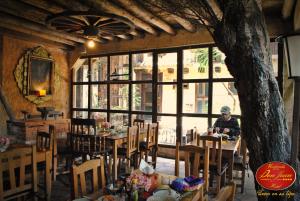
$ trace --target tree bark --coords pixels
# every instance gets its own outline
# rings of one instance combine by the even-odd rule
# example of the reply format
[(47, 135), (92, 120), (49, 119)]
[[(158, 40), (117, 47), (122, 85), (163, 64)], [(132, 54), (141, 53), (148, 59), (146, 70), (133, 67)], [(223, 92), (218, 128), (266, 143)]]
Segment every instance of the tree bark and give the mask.
[[(260, 1), (256, 0), (229, 0), (223, 1), (224, 15), (223, 19), (215, 28), (213, 35), (215, 41), (217, 45), (226, 55), (226, 64), (230, 72), (235, 79), (235, 85), (238, 92), (242, 114), (242, 131), (246, 141), (250, 157), (250, 167), (254, 173), (264, 163), (272, 161), (281, 161), (289, 163), (290, 155), (290, 139), (288, 134), (287, 125), (282, 98), (279, 91), (278, 85), (273, 72), (269, 42), (270, 41), (261, 8)], [(285, 197), (258, 197), (259, 200), (285, 200)], [(261, 188), (256, 182), (256, 190)]]

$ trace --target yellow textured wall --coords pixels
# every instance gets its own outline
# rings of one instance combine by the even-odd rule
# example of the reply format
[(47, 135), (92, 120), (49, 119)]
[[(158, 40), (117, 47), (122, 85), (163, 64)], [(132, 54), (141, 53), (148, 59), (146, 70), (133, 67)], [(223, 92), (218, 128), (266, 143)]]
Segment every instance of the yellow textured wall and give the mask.
[[(39, 114), (36, 109), (37, 105), (32, 103), (23, 97), (18, 87), (14, 77), (14, 71), (19, 60), (26, 51), (32, 48), (39, 46), (40, 44), (36, 42), (30, 42), (4, 35), (3, 38), (3, 64), (2, 77), (3, 75), (2, 84), (2, 89), (5, 95), (6, 100), (11, 106), (12, 112), (14, 116), (18, 119), (23, 117), (21, 110), (25, 110), (33, 114)], [(70, 95), (70, 71), (68, 67), (67, 52), (58, 48), (50, 47), (43, 45), (43, 46), (51, 55), (55, 62), (55, 74), (54, 93), (49, 101), (43, 103), (37, 106), (50, 106), (55, 107), (56, 110), (64, 112), (65, 117), (69, 117), (69, 113), (70, 103), (69, 99)]]

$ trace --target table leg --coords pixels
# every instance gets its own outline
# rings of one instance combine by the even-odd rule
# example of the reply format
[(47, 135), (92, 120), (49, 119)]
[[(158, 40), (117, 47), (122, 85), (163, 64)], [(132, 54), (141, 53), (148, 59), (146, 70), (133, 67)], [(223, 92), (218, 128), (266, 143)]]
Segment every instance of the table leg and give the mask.
[(229, 162), (228, 172), (229, 176), (228, 174), (229, 180), (230, 182), (233, 178), (233, 169), (234, 163), (233, 165), (234, 161), (234, 153), (233, 152), (229, 154), (228, 155), (228, 164)]
[(117, 145), (116, 140), (114, 140), (113, 145), (113, 179), (114, 181), (117, 180)]
[(52, 165), (51, 154), (53, 154), (49, 151), (46, 151), (45, 154), (46, 163), (45, 174), (45, 180), (46, 186), (45, 184), (46, 190), (46, 200), (49, 201), (51, 200), (51, 178), (52, 180), (51, 175), (51, 163)]

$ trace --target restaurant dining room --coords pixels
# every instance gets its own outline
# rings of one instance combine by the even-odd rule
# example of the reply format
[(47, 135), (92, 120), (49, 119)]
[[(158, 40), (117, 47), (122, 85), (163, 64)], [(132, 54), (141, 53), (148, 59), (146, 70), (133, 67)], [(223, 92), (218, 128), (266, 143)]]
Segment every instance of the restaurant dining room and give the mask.
[(300, 0), (93, 0), (0, 0), (0, 201), (16, 200), (65, 201), (300, 201), (300, 137)]

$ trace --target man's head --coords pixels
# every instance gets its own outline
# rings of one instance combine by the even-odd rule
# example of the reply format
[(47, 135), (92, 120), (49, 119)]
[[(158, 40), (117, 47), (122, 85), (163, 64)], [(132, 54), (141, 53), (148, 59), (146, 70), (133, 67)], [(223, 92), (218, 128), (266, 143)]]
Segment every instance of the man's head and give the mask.
[(230, 107), (227, 106), (223, 106), (220, 111), (222, 115), (222, 116), (225, 120), (229, 120), (230, 118)]

